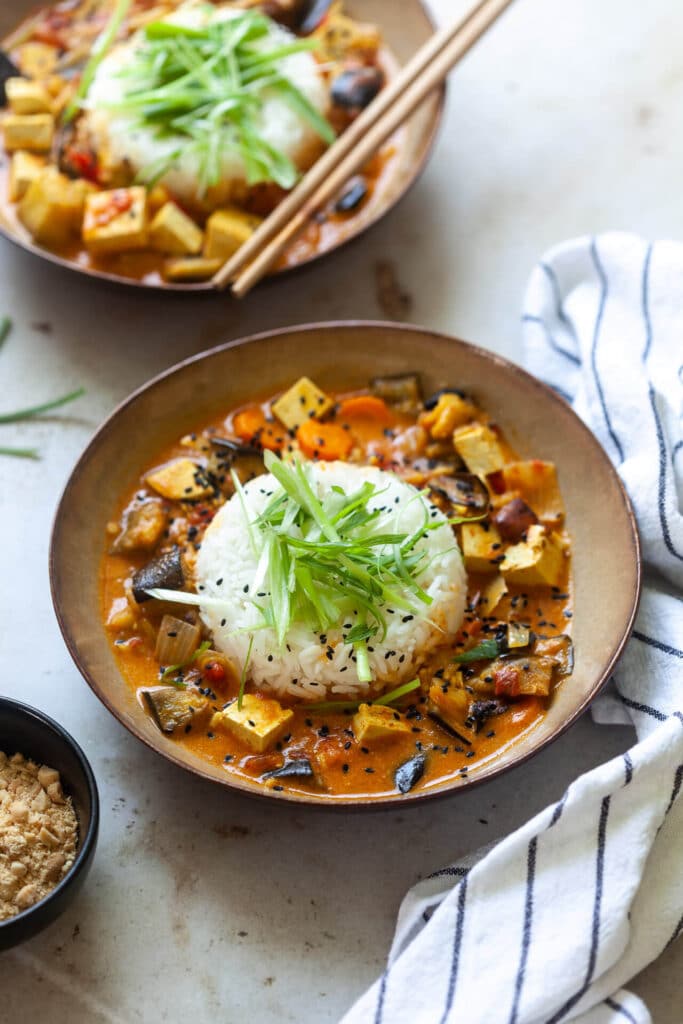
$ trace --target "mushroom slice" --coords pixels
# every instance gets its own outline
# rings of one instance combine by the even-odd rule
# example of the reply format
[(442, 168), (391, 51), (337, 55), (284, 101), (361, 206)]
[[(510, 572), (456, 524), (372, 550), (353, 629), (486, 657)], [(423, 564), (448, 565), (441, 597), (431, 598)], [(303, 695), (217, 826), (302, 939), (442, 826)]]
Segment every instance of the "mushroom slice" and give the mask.
[(481, 479), (473, 474), (463, 473), (457, 473), (447, 476), (441, 476), (431, 479), (429, 485), (432, 491), (447, 502), (449, 514), (453, 514), (465, 519), (479, 519), (488, 514), (490, 502), (489, 492)]
[(148, 591), (154, 589), (180, 590), (184, 587), (185, 581), (180, 549), (176, 544), (170, 550), (161, 554), (149, 562), (135, 573), (132, 580), (133, 592), (136, 602), (140, 603), (152, 599)]

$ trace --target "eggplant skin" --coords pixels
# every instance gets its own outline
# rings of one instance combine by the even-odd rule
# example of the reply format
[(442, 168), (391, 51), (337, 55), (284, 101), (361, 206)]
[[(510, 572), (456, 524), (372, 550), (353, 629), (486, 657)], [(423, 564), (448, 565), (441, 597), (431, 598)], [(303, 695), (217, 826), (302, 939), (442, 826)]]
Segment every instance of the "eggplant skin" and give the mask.
[(423, 754), (419, 754), (400, 765), (395, 772), (394, 781), (400, 793), (405, 794), (411, 790), (423, 776), (426, 764), (426, 756)]
[(180, 548), (175, 544), (170, 550), (153, 559), (135, 573), (133, 577), (133, 594), (136, 601), (140, 603), (151, 599), (147, 591), (151, 589), (160, 588), (174, 590), (181, 590), (185, 583), (184, 573), (182, 565)]
[(273, 778), (311, 778), (314, 774), (310, 761), (307, 759), (304, 758), (296, 760), (292, 760), (288, 762), (281, 767), (268, 772), (263, 777), (264, 779)]

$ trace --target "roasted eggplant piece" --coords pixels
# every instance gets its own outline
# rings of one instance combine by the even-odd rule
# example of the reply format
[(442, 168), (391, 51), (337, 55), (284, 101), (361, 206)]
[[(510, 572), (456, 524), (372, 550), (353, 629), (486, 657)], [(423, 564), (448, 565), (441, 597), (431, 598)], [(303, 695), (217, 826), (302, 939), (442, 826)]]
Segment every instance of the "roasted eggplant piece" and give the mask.
[(401, 412), (412, 413), (416, 412), (422, 405), (422, 391), (420, 379), (417, 374), (402, 374), (394, 376), (376, 377), (370, 381), (370, 388), (373, 394), (381, 398), (389, 405)]
[(463, 473), (456, 473), (451, 475), (432, 478), (429, 483), (431, 490), (447, 504), (447, 513), (463, 518), (479, 519), (488, 513), (490, 501), (489, 492), (481, 479), (473, 474)]
[(263, 779), (276, 778), (312, 778), (314, 774), (310, 761), (305, 758), (293, 760), (287, 762), (281, 767), (265, 773), (262, 777)]
[(222, 491), (232, 494), (234, 490), (231, 479), (230, 471), (234, 469), (242, 484), (264, 473), (263, 451), (230, 438), (211, 437), (210, 440), (213, 450), (208, 469)]
[(396, 770), (394, 777), (395, 784), (400, 793), (405, 794), (409, 792), (419, 781), (423, 776), (426, 764), (426, 756), (423, 754), (419, 754), (400, 765)]
[(125, 512), (122, 521), (122, 527), (111, 548), (112, 554), (125, 554), (133, 551), (144, 550), (150, 550), (156, 546), (168, 524), (168, 515), (162, 502), (158, 499), (150, 499), (139, 502), (135, 500)]
[(438, 403), (442, 395), (447, 394), (453, 394), (457, 395), (461, 398), (466, 399), (467, 395), (462, 391), (456, 388), (451, 387), (445, 388), (439, 390), (424, 401), (424, 409), (430, 411), (434, 409)]
[(185, 727), (209, 710), (209, 702), (207, 698), (193, 691), (177, 688), (173, 686), (161, 686), (154, 688), (141, 690), (141, 695), (154, 720), (161, 731), (168, 734), (173, 733), (177, 728)]
[(7, 99), (5, 88), (5, 83), (9, 78), (22, 77), (20, 69), (16, 67), (4, 50), (0, 50), (0, 106), (6, 105)]
[(479, 733), (484, 724), (492, 717), (498, 716), (508, 710), (508, 705), (502, 701), (494, 700), (475, 700), (470, 704), (468, 716), (466, 723), (475, 733)]
[(331, 5), (332, 0), (264, 0), (259, 5), (260, 9), (269, 17), (292, 30), (304, 35), (314, 31), (325, 16)]
[(536, 639), (533, 651), (534, 654), (544, 658), (551, 658), (555, 663), (558, 677), (562, 678), (570, 674), (574, 666), (574, 652), (572, 640), (568, 635), (563, 634), (556, 636)]
[(334, 104), (347, 110), (360, 110), (368, 106), (381, 90), (384, 83), (384, 75), (378, 67), (360, 66), (346, 69), (331, 82), (331, 97)]
[(467, 746), (471, 746), (472, 742), (450, 724), (435, 710), (430, 710), (427, 716), (449, 735)]
[(335, 212), (340, 213), (350, 213), (358, 208), (368, 195), (368, 184), (362, 176), (357, 176), (348, 183), (344, 191), (335, 204)]
[(507, 541), (517, 542), (523, 539), (529, 527), (539, 522), (538, 518), (532, 509), (520, 498), (514, 498), (497, 510), (493, 518), (495, 524), (502, 538)]
[(158, 589), (181, 590), (185, 583), (184, 573), (181, 556), (180, 548), (175, 544), (170, 550), (153, 559), (134, 574), (133, 579), (133, 594), (137, 602), (141, 603), (151, 599), (147, 591), (151, 589)]

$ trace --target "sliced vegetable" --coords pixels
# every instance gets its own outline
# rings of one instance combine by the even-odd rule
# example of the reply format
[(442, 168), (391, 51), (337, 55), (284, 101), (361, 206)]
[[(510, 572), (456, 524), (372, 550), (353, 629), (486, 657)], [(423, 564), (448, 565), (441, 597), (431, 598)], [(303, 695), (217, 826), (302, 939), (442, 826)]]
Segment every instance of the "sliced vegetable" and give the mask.
[(348, 183), (341, 195), (337, 200), (334, 207), (335, 212), (340, 213), (349, 213), (358, 209), (367, 196), (369, 191), (367, 182), (363, 177), (358, 176)]
[(185, 584), (185, 579), (179, 546), (174, 545), (171, 549), (153, 559), (134, 574), (132, 581), (135, 600), (139, 603), (152, 599), (148, 591), (155, 588), (166, 588), (174, 590), (181, 590)]
[(189, 662), (199, 645), (200, 631), (199, 627), (188, 623), (171, 615), (164, 615), (159, 628), (155, 650), (156, 658), (163, 667), (181, 667)]
[(497, 638), (491, 637), (482, 641), (472, 648), (453, 657), (454, 662), (462, 664), (496, 658), (505, 648), (505, 643)]
[(263, 453), (256, 447), (248, 444), (230, 439), (212, 436), (209, 441), (214, 451), (209, 468), (216, 476), (222, 488), (221, 477), (225, 476), (226, 484), (230, 479), (228, 471), (234, 469), (243, 484), (264, 472)]
[(261, 777), (265, 779), (272, 778), (311, 778), (315, 775), (312, 766), (309, 760), (305, 758), (290, 760), (280, 767), (266, 773)]
[(507, 629), (507, 645), (509, 649), (523, 648), (528, 647), (532, 639), (532, 635), (530, 629), (515, 622), (509, 622)]
[(303, 422), (296, 432), (296, 438), (304, 454), (310, 458), (328, 461), (343, 460), (349, 453), (353, 444), (353, 440), (349, 432), (336, 423), (322, 423), (312, 419), (308, 419)]
[(255, 450), (267, 449), (273, 451), (279, 451), (286, 443), (288, 439), (286, 432), (279, 424), (267, 420), (260, 406), (253, 406), (236, 413), (233, 422), (233, 428), (237, 436)]
[(373, 378), (370, 383), (370, 387), (373, 393), (400, 412), (413, 413), (422, 405), (422, 389), (419, 374), (400, 374), (397, 375)]
[(196, 719), (202, 718), (209, 708), (209, 702), (207, 698), (191, 690), (180, 690), (173, 686), (163, 686), (142, 690), (141, 695), (160, 730), (166, 733), (173, 733), (177, 728), (185, 727)]
[(434, 477), (429, 482), (430, 489), (447, 502), (447, 513), (465, 519), (479, 519), (488, 514), (490, 503), (490, 495), (483, 481), (477, 476), (467, 473), (454, 473), (454, 474)]
[(400, 793), (405, 794), (409, 792), (420, 780), (424, 773), (426, 765), (426, 756), (423, 754), (419, 754), (400, 765), (396, 770), (394, 777), (395, 784)]
[(367, 394), (352, 396), (345, 399), (340, 403), (337, 415), (340, 420), (368, 420), (383, 424), (389, 423), (392, 419), (390, 411), (385, 401), (377, 396)]
[(361, 66), (346, 69), (332, 81), (330, 90), (333, 103), (346, 109), (363, 109), (375, 98), (382, 88), (384, 83), (384, 75), (380, 68), (368, 66)]
[(520, 498), (514, 498), (497, 510), (493, 518), (501, 537), (506, 540), (516, 542), (522, 540), (530, 526), (538, 523), (538, 518), (533, 510)]
[(153, 498), (140, 502), (136, 501), (124, 512), (121, 531), (114, 541), (111, 549), (113, 554), (118, 554), (141, 550), (150, 550), (156, 546), (168, 525), (168, 515), (161, 501)]
[(492, 717), (498, 716), (508, 710), (508, 705), (500, 701), (494, 700), (475, 700), (470, 704), (466, 724), (474, 729), (474, 733), (479, 733), (484, 724)]

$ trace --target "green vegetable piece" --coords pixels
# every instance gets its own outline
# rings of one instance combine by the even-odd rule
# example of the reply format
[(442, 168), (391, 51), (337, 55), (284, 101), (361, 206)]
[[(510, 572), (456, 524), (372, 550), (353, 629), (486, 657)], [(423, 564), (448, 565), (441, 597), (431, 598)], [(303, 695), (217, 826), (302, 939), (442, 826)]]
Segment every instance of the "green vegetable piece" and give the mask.
[(455, 656), (452, 661), (463, 664), (476, 661), (496, 658), (501, 652), (503, 648), (500, 642), (494, 638), (489, 638), (482, 641), (475, 647)]

